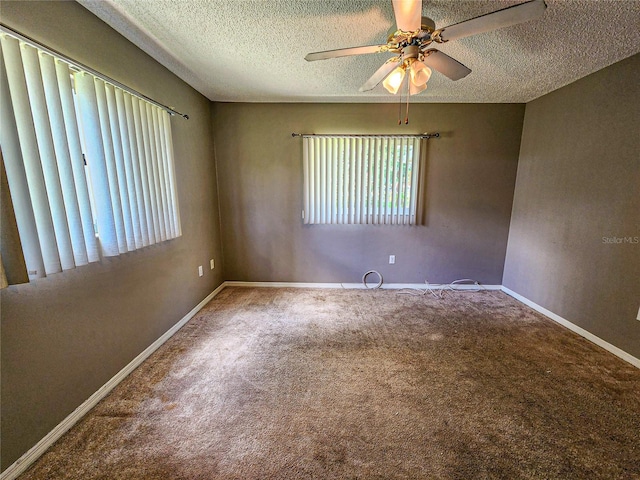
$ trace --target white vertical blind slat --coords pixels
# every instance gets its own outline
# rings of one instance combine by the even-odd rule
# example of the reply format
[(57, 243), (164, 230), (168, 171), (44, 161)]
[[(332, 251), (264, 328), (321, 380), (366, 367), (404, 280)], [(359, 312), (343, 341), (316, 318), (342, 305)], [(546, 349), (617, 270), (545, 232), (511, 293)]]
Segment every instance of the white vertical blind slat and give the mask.
[(313, 139), (307, 139), (307, 157), (309, 177), (306, 183), (307, 185), (307, 197), (309, 202), (305, 212), (305, 218), (307, 224), (314, 224), (314, 208), (315, 201), (313, 187), (315, 168), (313, 162), (313, 156), (316, 149)]
[(120, 124), (118, 118), (118, 108), (116, 97), (115, 87), (105, 82), (104, 89), (107, 107), (107, 114), (109, 121), (109, 130), (111, 134), (111, 143), (113, 146), (114, 163), (117, 183), (118, 185), (118, 197), (124, 231), (124, 235), (125, 251), (135, 250), (135, 240), (133, 230), (133, 220), (131, 217), (131, 210), (129, 202), (129, 190), (127, 187), (127, 175), (125, 170), (124, 153), (128, 149), (128, 145), (125, 146), (120, 129)]
[(410, 167), (411, 159), (409, 155), (411, 151), (410, 139), (403, 139), (403, 153), (401, 158), (400, 167), (399, 187), (398, 190), (399, 194), (398, 209), (398, 224), (407, 225), (407, 218), (405, 206), (407, 198), (405, 194), (407, 182), (407, 171)]
[(81, 221), (82, 235), (84, 242), (88, 262), (94, 262), (99, 261), (100, 257), (98, 243), (96, 239), (94, 227), (84, 162), (82, 151), (78, 120), (76, 116), (76, 107), (74, 102), (71, 78), (71, 73), (67, 64), (55, 59), (55, 68), (65, 126), (74, 185)]
[(336, 155), (335, 154), (336, 163), (334, 171), (335, 179), (335, 192), (334, 192), (336, 199), (335, 223), (343, 223), (344, 216), (346, 208), (344, 191), (345, 185), (345, 173), (346, 157), (348, 150), (348, 145), (344, 138), (333, 138), (330, 140), (334, 143)]
[(322, 199), (322, 193), (320, 190), (320, 170), (322, 167), (322, 157), (324, 154), (324, 148), (327, 142), (323, 139), (319, 139), (316, 146), (315, 154), (313, 158), (314, 162), (313, 183), (313, 190), (315, 201), (315, 206), (313, 214), (314, 223), (322, 223), (321, 207)]
[(340, 142), (334, 142), (333, 153), (331, 157), (331, 178), (330, 193), (331, 213), (330, 222), (328, 223), (334, 224), (336, 223), (338, 212), (338, 201), (337, 203), (338, 196), (337, 191), (338, 171), (338, 167), (340, 155)]
[(138, 104), (139, 110), (139, 116), (141, 124), (141, 132), (144, 150), (144, 155), (140, 158), (145, 160), (143, 160), (145, 171), (144, 179), (146, 180), (146, 187), (148, 191), (148, 198), (145, 194), (145, 203), (151, 215), (151, 224), (149, 230), (150, 243), (156, 243), (161, 240), (161, 236), (158, 211), (157, 200), (155, 196), (155, 181), (153, 171), (153, 167), (151, 163), (151, 149), (148, 120), (145, 103), (139, 100)]
[(309, 154), (309, 139), (305, 137), (303, 140), (303, 223), (308, 225), (309, 221)]
[(171, 211), (171, 193), (168, 169), (168, 159), (166, 151), (166, 141), (164, 136), (164, 132), (162, 116), (162, 111), (158, 108), (154, 108), (154, 116), (155, 128), (157, 129), (156, 140), (158, 146), (159, 156), (159, 163), (161, 175), (161, 187), (163, 198), (163, 211), (165, 218), (165, 222), (167, 229), (167, 238), (174, 238), (176, 235), (176, 230), (174, 222), (174, 218)]
[(420, 170), (420, 149), (422, 141), (421, 139), (415, 139), (414, 143), (412, 167), (411, 178), (411, 191), (414, 192), (411, 196), (410, 201), (411, 222), (412, 226), (417, 224), (417, 203), (420, 195), (418, 175), (417, 175)]
[(179, 214), (179, 202), (177, 190), (177, 186), (172, 136), (170, 120), (170, 116), (168, 112), (164, 111), (162, 114), (167, 152), (167, 158), (170, 165), (168, 169), (171, 192), (172, 204), (172, 213), (176, 230), (176, 237), (181, 236), (182, 235), (180, 215)]
[(406, 177), (405, 170), (407, 166), (406, 161), (406, 153), (408, 149), (407, 138), (402, 138), (401, 145), (400, 155), (398, 163), (398, 173), (397, 177), (398, 181), (397, 192), (398, 197), (396, 204), (396, 218), (398, 224), (405, 224), (405, 215), (400, 216), (404, 209), (404, 190)]
[(141, 125), (139, 117), (138, 99), (126, 93), (124, 95), (125, 111), (127, 118), (127, 127), (129, 135), (131, 156), (132, 156), (132, 167), (134, 178), (138, 215), (140, 223), (140, 236), (141, 246), (146, 246), (150, 244), (149, 227), (149, 215), (147, 207), (147, 200), (148, 192), (143, 185), (146, 180), (143, 173), (143, 167), (145, 163), (142, 159), (144, 154), (144, 150), (142, 142)]
[(350, 202), (350, 184), (351, 178), (350, 171), (352, 151), (352, 147), (351, 138), (346, 138), (344, 143), (345, 143), (344, 169), (343, 172), (343, 190), (342, 194), (344, 198), (342, 216), (342, 224), (349, 224)]
[(157, 213), (157, 219), (161, 242), (167, 239), (167, 232), (163, 210), (163, 203), (159, 167), (157, 146), (155, 132), (154, 118), (152, 106), (151, 104), (145, 102), (145, 106), (147, 118), (147, 124), (149, 132), (149, 144), (151, 155), (150, 162), (153, 174), (153, 194), (154, 203)]
[(410, 175), (412, 170), (413, 158), (413, 139), (407, 139), (406, 144), (406, 156), (404, 157), (403, 176), (400, 191), (402, 201), (399, 207), (402, 214), (402, 224), (405, 225), (411, 224), (411, 217), (409, 209), (410, 205), (409, 204), (410, 197), (408, 192), (408, 188), (410, 185)]
[(325, 164), (325, 183), (324, 187), (325, 195), (325, 218), (323, 223), (330, 224), (331, 222), (332, 209), (331, 194), (332, 170), (332, 159), (335, 153), (335, 146), (332, 141), (331, 148), (327, 153), (327, 156)]
[(361, 182), (363, 155), (362, 149), (363, 149), (363, 138), (355, 138), (356, 152), (354, 170), (354, 204), (353, 219), (352, 223), (362, 223), (361, 218)]
[(123, 212), (116, 163), (116, 151), (118, 147), (115, 143), (109, 117), (109, 113), (106, 94), (107, 84), (100, 79), (94, 78), (94, 85), (97, 102), (100, 128), (107, 174), (107, 180), (112, 208), (119, 253), (124, 253), (128, 251), (127, 246)]
[(337, 180), (337, 189), (336, 193), (337, 197), (337, 202), (336, 223), (339, 224), (343, 223), (345, 205), (344, 204), (345, 197), (344, 196), (344, 171), (346, 151), (346, 143), (342, 137), (334, 140), (338, 146), (338, 157)]
[(393, 153), (391, 160), (390, 171), (390, 190), (391, 188), (390, 196), (389, 211), (390, 221), (391, 225), (396, 223), (395, 212), (395, 207), (397, 200), (397, 174), (398, 172), (397, 165), (399, 157), (399, 152), (401, 148), (402, 143), (402, 139), (395, 139)]
[(334, 224), (337, 213), (336, 193), (337, 169), (337, 160), (339, 153), (339, 149), (340, 147), (338, 142), (332, 142), (331, 154), (327, 157), (328, 167), (327, 194), (327, 200), (328, 204), (327, 211), (327, 224)]
[(374, 138), (366, 138), (364, 149), (364, 160), (362, 175), (362, 223), (366, 224), (370, 223), (369, 212), (369, 199), (370, 177), (370, 173), (371, 169), (370, 165), (371, 159), (371, 146), (374, 142)]
[(160, 193), (162, 201), (162, 213), (164, 220), (166, 238), (173, 238), (171, 223), (171, 219), (169, 213), (169, 204), (164, 162), (164, 149), (162, 143), (162, 138), (160, 132), (160, 125), (159, 108), (155, 107), (152, 107), (154, 131), (157, 155), (157, 159), (158, 173), (160, 185)]
[(349, 169), (348, 195), (349, 200), (348, 202), (349, 208), (348, 217), (346, 223), (354, 224), (355, 214), (355, 189), (356, 179), (355, 177), (357, 157), (357, 138), (351, 137), (350, 142)]
[(5, 57), (3, 53), (5, 46), (4, 40), (0, 49), (0, 98), (6, 99), (0, 102), (0, 143), (12, 201), (15, 210), (22, 214), (16, 216), (16, 222), (21, 242), (27, 271), (30, 277), (45, 277), (44, 261), (39, 241), (34, 210), (32, 204), (22, 153), (21, 144), (18, 134), (17, 119), (13, 112), (12, 102), (8, 101), (10, 94), (5, 65)]
[(146, 245), (156, 243), (156, 238), (153, 215), (149, 175), (146, 158), (148, 158), (148, 148), (144, 133), (146, 129), (143, 119), (142, 114), (144, 107), (141, 107), (138, 97), (132, 97), (132, 103), (137, 143), (138, 156), (139, 160), (141, 189), (142, 188), (146, 228)]
[(87, 161), (91, 186), (96, 207), (101, 213), (96, 220), (101, 249), (104, 256), (115, 256), (120, 254), (109, 184), (107, 166), (102, 138), (101, 127), (98, 110), (98, 105), (94, 83), (94, 76), (80, 72), (74, 74), (83, 126)]
[(377, 138), (372, 138), (369, 145), (368, 168), (367, 210), (367, 223), (373, 223), (373, 193), (374, 186), (375, 164), (375, 158), (376, 146), (379, 139)]
[(153, 170), (150, 163), (151, 153), (151, 149), (149, 141), (149, 130), (147, 118), (147, 110), (142, 101), (136, 101), (135, 104), (138, 108), (138, 118), (140, 130), (135, 132), (140, 136), (142, 144), (142, 151), (140, 154), (140, 166), (142, 174), (142, 187), (144, 191), (144, 204), (147, 215), (147, 227), (149, 231), (149, 243), (152, 244), (160, 240), (160, 233), (156, 209), (155, 194), (155, 188), (153, 182)]
[(46, 194), (46, 189), (41, 164), (34, 123), (32, 118), (30, 102), (19, 42), (2, 34), (2, 46), (11, 98), (13, 106), (23, 162), (36, 225), (37, 237), (43, 260), (44, 271), (38, 270), (32, 275), (39, 276), (44, 276), (48, 273), (61, 271), (61, 265), (58, 253), (53, 222), (49, 209), (49, 201)]
[(402, 140), (398, 138), (394, 140), (394, 147), (390, 165), (390, 182), (389, 186), (390, 190), (389, 195), (390, 200), (388, 203), (389, 224), (395, 224), (396, 220), (394, 216), (395, 210), (395, 203), (397, 199), (397, 164), (400, 146)]
[(131, 233), (127, 232), (127, 242), (129, 250), (133, 250), (143, 247), (136, 187), (136, 180), (134, 172), (134, 160), (135, 146), (131, 141), (130, 134), (129, 112), (125, 98), (125, 93), (119, 88), (115, 88), (114, 93), (116, 105), (117, 117), (117, 127), (119, 131), (121, 141), (123, 157), (124, 169), (123, 175), (119, 175), (119, 178), (124, 178), (127, 194), (128, 205), (123, 205), (127, 210), (128, 221), (130, 221)]
[(322, 147), (320, 153), (320, 161), (318, 183), (318, 190), (320, 193), (320, 223), (327, 223), (327, 196), (326, 198), (327, 190), (327, 157), (331, 148), (331, 140), (322, 142)]
[(420, 156), (421, 158), (420, 150), (422, 139), (416, 138), (413, 143), (412, 175), (411, 184), (411, 188), (413, 192), (410, 203), (411, 220), (411, 224), (414, 225), (418, 223), (417, 212), (418, 195), (420, 195), (419, 188)]
[(380, 212), (380, 189), (381, 153), (383, 148), (384, 140), (378, 137), (376, 140), (375, 163), (373, 175), (374, 177), (374, 185), (372, 197), (373, 207), (373, 224), (379, 224), (380, 222), (379, 218)]
[[(53, 182), (59, 189), (61, 195), (62, 205), (61, 215), (66, 215), (66, 223), (60, 226), (66, 233), (65, 238), (69, 238), (71, 250), (65, 254), (73, 257), (62, 263), (62, 269), (68, 269), (73, 268), (77, 265), (84, 265), (88, 263), (87, 252), (83, 235), (82, 224), (71, 162), (70, 151), (67, 140), (68, 136), (62, 109), (62, 105), (54, 61), (52, 56), (39, 52), (40, 69), (42, 76), (45, 100), (49, 117), (45, 122), (49, 124), (55, 155), (56, 169), (50, 167), (50, 174), (55, 175)], [(78, 128), (75, 124), (70, 128)]]
[(156, 155), (153, 128), (153, 121), (149, 105), (145, 102), (140, 102), (142, 109), (143, 123), (146, 127), (145, 133), (145, 149), (148, 149), (147, 166), (150, 184), (150, 190), (156, 242), (162, 241), (166, 239), (166, 234), (164, 226), (164, 220), (161, 210), (161, 203), (159, 187), (159, 180), (156, 162), (157, 158)]
[(118, 117), (118, 112), (114, 86), (104, 83), (104, 91), (106, 102), (110, 137), (113, 148), (115, 173), (115, 177), (117, 185), (118, 203), (119, 209), (122, 213), (123, 234), (124, 245), (121, 249), (121, 253), (135, 249), (135, 240), (127, 185), (127, 181), (125, 169), (124, 150), (126, 148), (122, 138)]
[(315, 171), (314, 160), (314, 155), (316, 148), (313, 139), (308, 139), (307, 147), (308, 163), (309, 173), (310, 177), (307, 182), (308, 196), (309, 200), (309, 204), (308, 208), (306, 212), (306, 217), (309, 224), (314, 224), (314, 211), (315, 207), (314, 188), (314, 175)]
[(363, 138), (362, 153), (362, 158), (359, 175), (360, 183), (360, 187), (359, 192), (360, 196), (359, 219), (359, 223), (367, 224), (367, 198), (366, 194), (368, 175), (368, 165), (369, 143), (370, 139), (366, 137)]
[(394, 189), (393, 215), (395, 224), (402, 224), (403, 222), (400, 216), (400, 211), (399, 209), (402, 198), (401, 194), (402, 190), (402, 171), (404, 155), (406, 144), (406, 138), (400, 138), (395, 165)]
[[(39, 52), (34, 48), (21, 42), (20, 46), (32, 115), (40, 157), (40, 164), (46, 190), (45, 196), (48, 201), (49, 214), (53, 222), (53, 229), (55, 237), (55, 244), (50, 247), (57, 246), (60, 266), (63, 270), (74, 268), (75, 265), (71, 240), (58, 168), (56, 160), (56, 150), (53, 139), (52, 127), (56, 129), (56, 135), (62, 126), (58, 123), (52, 125), (46, 101), (42, 74), (39, 61)], [(57, 266), (53, 270), (46, 269), (46, 274), (60, 272)], [(61, 150), (66, 148), (63, 140)], [(52, 79), (55, 83), (55, 75)], [(56, 123), (59, 118), (55, 118)]]
[(401, 180), (403, 149), (404, 148), (406, 139), (402, 138), (398, 142), (396, 152), (396, 158), (394, 164), (394, 179), (393, 192), (394, 198), (392, 204), (392, 216), (394, 225), (403, 223), (399, 217), (399, 210), (400, 196)]
[(390, 181), (390, 172), (389, 170), (394, 150), (395, 139), (391, 138), (386, 143), (385, 147), (386, 153), (383, 157), (383, 162), (381, 188), (381, 223), (385, 224), (389, 223), (388, 214), (389, 191), (388, 185)]
[(404, 214), (404, 221), (405, 225), (412, 225), (411, 214), (411, 190), (413, 166), (413, 159), (414, 143), (415, 139), (409, 139), (407, 149), (408, 147), (406, 165), (404, 175), (404, 183), (402, 193), (404, 200), (402, 207)]
[(175, 164), (173, 156), (173, 140), (171, 134), (171, 124), (170, 119), (171, 117), (168, 112), (161, 112), (162, 124), (162, 131), (164, 136), (167, 160), (167, 173), (169, 176), (169, 193), (171, 200), (170, 212), (173, 218), (173, 223), (175, 230), (173, 237), (179, 237), (182, 233), (182, 228), (180, 225), (180, 210), (178, 204), (178, 191), (176, 187), (176, 179)]

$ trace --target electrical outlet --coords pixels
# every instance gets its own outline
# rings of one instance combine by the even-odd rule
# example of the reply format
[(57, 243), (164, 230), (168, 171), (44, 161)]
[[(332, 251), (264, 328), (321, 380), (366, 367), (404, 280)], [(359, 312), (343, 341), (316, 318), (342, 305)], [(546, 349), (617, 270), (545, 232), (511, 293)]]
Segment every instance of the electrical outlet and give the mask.
[(212, 271), (215, 267), (215, 263), (214, 259), (210, 259), (210, 268)]
[(390, 255), (389, 258), (389, 264), (395, 264), (395, 259), (396, 261), (395, 255)]
[(198, 274), (201, 278), (202, 277), (204, 273), (203, 272), (203, 266), (201, 265), (202, 266), (198, 266)]

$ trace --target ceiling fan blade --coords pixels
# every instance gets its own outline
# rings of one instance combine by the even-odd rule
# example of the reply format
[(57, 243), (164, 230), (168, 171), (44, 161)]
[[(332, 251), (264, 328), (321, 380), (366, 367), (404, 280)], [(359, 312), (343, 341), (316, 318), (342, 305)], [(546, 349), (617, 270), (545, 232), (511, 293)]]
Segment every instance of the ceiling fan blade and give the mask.
[(433, 49), (425, 51), (425, 57), (423, 61), (424, 64), (443, 74), (452, 80), (458, 80), (468, 75), (471, 71), (470, 69), (456, 60), (440, 51)]
[(544, 0), (532, 0), (527, 2), (513, 6), (490, 13), (441, 29), (441, 39), (445, 41), (449, 41), (505, 27), (521, 23), (539, 17), (544, 12), (547, 7)]
[(386, 61), (370, 78), (369, 78), (367, 82), (360, 87), (359, 91), (363, 92), (368, 91), (374, 88), (393, 70), (400, 65), (399, 57), (394, 57)]
[(393, 7), (396, 20), (397, 28), (406, 32), (412, 32), (421, 29), (422, 7), (422, 0), (392, 0)]
[(387, 45), (372, 45), (368, 46), (363, 46), (332, 50), (310, 53), (305, 56), (305, 60), (310, 61), (322, 60), (339, 57), (366, 54), (378, 53), (383, 51), (383, 49)]

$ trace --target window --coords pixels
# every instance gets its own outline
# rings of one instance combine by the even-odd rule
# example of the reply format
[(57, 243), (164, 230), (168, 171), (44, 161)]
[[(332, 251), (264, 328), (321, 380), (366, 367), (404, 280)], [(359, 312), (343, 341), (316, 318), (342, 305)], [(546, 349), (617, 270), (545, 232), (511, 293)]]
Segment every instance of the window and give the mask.
[(304, 224), (375, 224), (416, 225), (421, 136), (356, 136), (314, 135), (303, 137), (304, 210), (303, 214)]
[(40, 277), (97, 261), (103, 256), (114, 256), (180, 236), (181, 228), (178, 208), (169, 113), (163, 109), (41, 50), (2, 32), (0, 36), (1, 99), (1, 128), (0, 141), (19, 233), (29, 277)]

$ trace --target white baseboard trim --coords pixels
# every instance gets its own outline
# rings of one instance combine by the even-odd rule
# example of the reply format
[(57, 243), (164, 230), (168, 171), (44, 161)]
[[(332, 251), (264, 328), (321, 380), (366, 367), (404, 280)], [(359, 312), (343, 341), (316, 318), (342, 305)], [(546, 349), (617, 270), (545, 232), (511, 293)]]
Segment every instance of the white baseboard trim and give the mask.
[(102, 399), (154, 352), (190, 320), (213, 298), (225, 287), (224, 282), (197, 305), (178, 322), (148, 347), (101, 387), (34, 446), (0, 474), (0, 480), (13, 480), (25, 471), (34, 462), (55, 442), (86, 414)]
[[(375, 286), (375, 281), (368, 282), (369, 287), (365, 287), (363, 283), (313, 283), (291, 282), (256, 282), (234, 281), (228, 281), (224, 282), (224, 287), (254, 287), (277, 288), (317, 288), (338, 289), (342, 288), (347, 289), (373, 289), (372, 286)], [(427, 284), (399, 283), (383, 283), (380, 288), (383, 289), (415, 289), (426, 290)], [(472, 284), (457, 284), (453, 287), (457, 290), (475, 290), (479, 288), (486, 290), (501, 290), (502, 285), (481, 285), (480, 287)], [(439, 290), (449, 288), (450, 284), (430, 284), (429, 287), (433, 290)]]
[(640, 360), (621, 349), (611, 344), (582, 328), (530, 300), (506, 287), (502, 286), (501, 290), (511, 296), (554, 321), (580, 335), (588, 340), (638, 368), (640, 368)]

